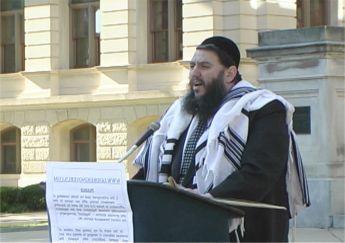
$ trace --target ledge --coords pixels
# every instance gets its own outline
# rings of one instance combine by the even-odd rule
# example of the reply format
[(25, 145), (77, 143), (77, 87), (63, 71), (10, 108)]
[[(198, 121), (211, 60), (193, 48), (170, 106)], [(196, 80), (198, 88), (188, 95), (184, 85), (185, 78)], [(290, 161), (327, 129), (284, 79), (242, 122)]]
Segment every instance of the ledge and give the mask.
[(320, 26), (322, 27), (305, 28), (301, 29), (279, 30), (263, 32), (259, 33), (259, 47), (248, 49), (247, 54), (249, 57), (256, 58), (288, 56), (321, 53), (343, 54), (345, 50), (345, 27), (338, 27)]

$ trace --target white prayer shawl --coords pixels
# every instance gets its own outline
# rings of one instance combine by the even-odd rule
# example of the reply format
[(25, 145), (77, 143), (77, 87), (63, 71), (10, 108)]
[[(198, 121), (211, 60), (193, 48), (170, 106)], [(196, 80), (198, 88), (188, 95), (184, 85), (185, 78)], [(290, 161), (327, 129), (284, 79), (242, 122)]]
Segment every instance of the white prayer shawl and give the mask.
[[(196, 146), (197, 153), (195, 158), (196, 172), (194, 179), (198, 192), (202, 194), (206, 193), (212, 188), (218, 185), (240, 167), (242, 153), (247, 140), (249, 123), (248, 116), (241, 112), (244, 110), (248, 112), (257, 110), (273, 100), (279, 100), (286, 107), (286, 122), (290, 131), (290, 148), (288, 162), (288, 166), (286, 178), (289, 201), (290, 212), (292, 216), (296, 215), (300, 209), (309, 206), (309, 194), (305, 176), (298, 149), (296, 144), (292, 127), (292, 116), (294, 109), (292, 105), (283, 98), (266, 89), (260, 89), (248, 93), (238, 98), (231, 99), (222, 105), (210, 122), (209, 127), (200, 138)], [(173, 150), (175, 143), (185, 129), (191, 124), (187, 134), (186, 141), (198, 123), (198, 118), (187, 114), (182, 109), (181, 99), (178, 99), (170, 108), (161, 121), (161, 128), (153, 134), (152, 140), (148, 143), (149, 148), (143, 148), (138, 158), (135, 163), (143, 165), (144, 156), (149, 161), (147, 181), (166, 182), (167, 178), (167, 173), (159, 173), (159, 167), (170, 166), (172, 158), (170, 153), (166, 153), (166, 151)], [(254, 88), (249, 82), (242, 80), (232, 89), (244, 87)], [(149, 150), (149, 155), (142, 156), (148, 152)]]
[[(160, 168), (163, 162), (162, 161), (165, 150), (174, 149), (169, 146), (173, 146), (175, 144), (167, 143), (167, 138), (172, 139), (178, 139), (183, 132), (188, 126), (193, 117), (182, 110), (182, 99), (177, 99), (172, 105), (164, 115), (160, 121), (160, 127), (153, 135), (145, 144), (142, 148), (134, 162), (135, 165), (142, 167), (146, 164), (146, 180), (154, 182), (167, 182), (167, 176), (161, 175), (159, 180), (159, 174)], [(169, 158), (171, 162), (171, 155)]]

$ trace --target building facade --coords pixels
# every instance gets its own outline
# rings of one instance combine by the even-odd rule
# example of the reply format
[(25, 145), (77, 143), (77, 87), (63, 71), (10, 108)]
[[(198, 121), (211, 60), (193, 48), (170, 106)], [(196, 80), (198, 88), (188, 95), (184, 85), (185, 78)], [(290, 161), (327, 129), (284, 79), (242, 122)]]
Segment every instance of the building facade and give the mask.
[[(121, 157), (152, 121), (156, 120), (176, 98), (184, 94), (188, 81), (188, 63), (197, 45), (204, 39), (213, 35), (226, 35), (238, 43), (241, 53), (240, 73), (254, 84), (271, 88), (284, 96), (284, 89), (293, 83), (270, 82), (263, 78), (262, 62), (270, 62), (267, 58), (256, 59), (257, 55), (247, 56), (247, 50), (258, 48), (260, 40), (258, 33), (316, 26), (344, 26), (345, 20), (344, 16), (345, 0), (115, 0), (0, 0), (0, 103), (1, 161), (0, 168), (1, 186), (24, 186), (45, 180), (45, 163), (51, 161), (105, 161), (112, 162)], [(337, 169), (327, 170), (327, 160), (320, 166), (310, 166), (316, 158), (310, 143), (313, 134), (304, 133), (305, 125), (301, 122), (298, 138), (301, 142), (302, 155), (308, 168), (309, 177), (339, 179), (339, 183), (329, 189), (340, 195), (332, 201), (333, 207), (326, 215), (333, 215), (331, 211), (336, 208), (337, 215), (344, 215), (344, 188), (340, 185), (344, 178), (344, 139), (340, 137), (338, 149), (343, 151), (337, 160)], [(327, 99), (322, 102), (344, 102), (344, 89), (342, 85), (338, 90), (339, 99)], [(304, 107), (304, 100), (297, 96), (287, 96), (296, 107)], [(135, 173), (129, 157), (127, 166), (129, 177)], [(342, 118), (336, 119), (337, 128), (343, 133)], [(301, 109), (302, 122), (308, 110)], [(317, 131), (315, 123), (310, 130)]]

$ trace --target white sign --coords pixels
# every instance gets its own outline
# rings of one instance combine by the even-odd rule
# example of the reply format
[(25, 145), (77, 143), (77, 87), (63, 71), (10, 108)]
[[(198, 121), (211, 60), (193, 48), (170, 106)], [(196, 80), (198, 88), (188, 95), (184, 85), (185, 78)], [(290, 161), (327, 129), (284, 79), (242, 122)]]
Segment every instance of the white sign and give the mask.
[(72, 163), (66, 162), (46, 162), (46, 198), (50, 224), (50, 230), (52, 242), (133, 242), (133, 226), (132, 213), (128, 197), (125, 173), (124, 164), (120, 163), (101, 163), (79, 162)]

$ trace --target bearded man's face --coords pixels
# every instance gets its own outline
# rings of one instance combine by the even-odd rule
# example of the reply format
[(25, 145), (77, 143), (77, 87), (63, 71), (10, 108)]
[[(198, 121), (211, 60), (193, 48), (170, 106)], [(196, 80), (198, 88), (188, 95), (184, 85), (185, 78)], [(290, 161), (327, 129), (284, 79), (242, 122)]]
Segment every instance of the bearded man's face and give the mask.
[(190, 89), (184, 100), (184, 110), (190, 114), (197, 115), (202, 119), (207, 119), (211, 117), (220, 105), (225, 95), (230, 88), (229, 83), (226, 87), (225, 73), (227, 72), (227, 68), (222, 65), (218, 56), (214, 51), (205, 49), (197, 49), (190, 63), (189, 84)]
[(192, 85), (190, 83), (190, 88), (188, 93), (184, 99), (184, 110), (188, 113), (194, 115), (198, 115), (200, 119), (205, 120), (209, 119), (217, 110), (221, 104), (222, 101), (227, 92), (224, 83), (224, 72), (219, 72), (217, 77), (212, 80), (208, 80), (206, 81), (202, 80), (198, 80), (199, 86), (203, 86), (204, 93), (200, 96), (200, 92), (196, 92)]

